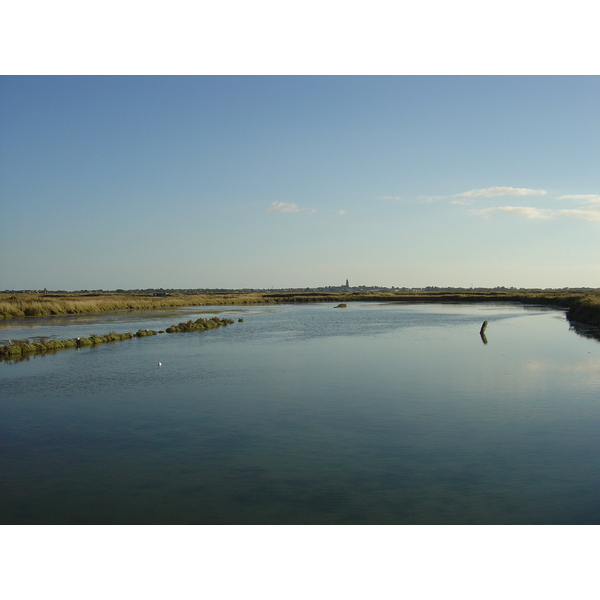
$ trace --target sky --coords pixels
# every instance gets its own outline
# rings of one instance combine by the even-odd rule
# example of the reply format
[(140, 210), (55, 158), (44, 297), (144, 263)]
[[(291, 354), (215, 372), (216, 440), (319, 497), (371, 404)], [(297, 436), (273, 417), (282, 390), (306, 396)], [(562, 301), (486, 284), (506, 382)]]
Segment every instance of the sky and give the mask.
[(4, 76), (0, 78), (0, 289), (292, 288), (334, 285), (404, 287), (600, 287), (600, 76), (202, 76)]

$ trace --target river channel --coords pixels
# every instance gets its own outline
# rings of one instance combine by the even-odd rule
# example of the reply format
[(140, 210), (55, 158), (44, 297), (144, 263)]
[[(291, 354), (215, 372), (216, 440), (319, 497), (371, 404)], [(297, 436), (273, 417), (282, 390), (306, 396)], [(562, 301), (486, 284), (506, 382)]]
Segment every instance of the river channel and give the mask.
[[(22, 338), (68, 338), (148, 328), (158, 330), (189, 319), (216, 315), (234, 319), (234, 324), (209, 331), (158, 335), (57, 352), (0, 365), (0, 524), (600, 524), (600, 342), (573, 330), (561, 311), (517, 304), (382, 304), (357, 302), (338, 309), (333, 303), (242, 307), (202, 307), (35, 319), (16, 319), (0, 322), (0, 343)], [(479, 333), (483, 320), (488, 321), (485, 340)]]

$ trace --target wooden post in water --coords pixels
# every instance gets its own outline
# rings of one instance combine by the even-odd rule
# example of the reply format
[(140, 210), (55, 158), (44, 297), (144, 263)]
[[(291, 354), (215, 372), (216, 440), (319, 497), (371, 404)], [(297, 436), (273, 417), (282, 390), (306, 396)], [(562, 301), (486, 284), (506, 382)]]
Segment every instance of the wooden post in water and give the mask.
[(484, 321), (480, 330), (480, 335), (484, 344), (487, 344), (488, 342), (487, 338), (485, 334), (485, 331), (487, 327), (488, 323), (487, 321)]

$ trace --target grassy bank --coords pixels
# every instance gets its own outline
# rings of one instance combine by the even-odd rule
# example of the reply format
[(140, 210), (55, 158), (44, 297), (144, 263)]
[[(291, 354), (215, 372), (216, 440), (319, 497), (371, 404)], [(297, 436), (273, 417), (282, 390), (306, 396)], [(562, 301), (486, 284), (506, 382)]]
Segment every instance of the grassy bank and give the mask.
[(544, 305), (566, 311), (567, 316), (570, 321), (596, 326), (600, 326), (600, 291), (596, 290), (590, 291), (525, 291), (466, 291), (462, 292), (444, 291), (412, 292), (351, 292), (340, 294), (309, 293), (303, 294), (281, 293), (267, 293), (262, 295), (266, 302), (338, 302), (364, 301), (418, 303), (454, 303), (515, 302), (526, 304)]
[[(62, 340), (47, 340), (34, 342), (29, 340), (15, 340), (8, 344), (0, 346), (0, 360), (11, 361), (17, 361), (26, 359), (33, 355), (52, 353), (64, 349), (88, 347), (110, 342), (115, 342), (140, 337), (154, 336), (165, 331), (145, 330), (140, 329), (135, 334), (130, 332), (120, 333), (111, 332), (104, 335), (97, 335), (93, 334), (88, 337)], [(175, 333), (197, 331), (203, 331), (234, 323), (232, 319), (221, 319), (216, 316), (210, 319), (199, 319), (171, 326), (166, 329), (167, 333)]]
[(570, 321), (588, 324), (589, 325), (600, 326), (600, 295), (596, 294), (597, 295), (588, 295), (577, 299), (571, 303), (567, 312), (567, 317)]
[(459, 292), (449, 291), (429, 291), (427, 292), (352, 292), (331, 294), (323, 293), (267, 293), (261, 294), (265, 300), (271, 302), (346, 302), (357, 301), (442, 303), (467, 302), (516, 302), (557, 306), (561, 308), (568, 308), (577, 301), (588, 297), (597, 298), (600, 303), (600, 292), (548, 291), (464, 291)]
[(148, 294), (22, 294), (0, 294), (0, 318), (37, 317), (60, 315), (97, 313), (109, 311), (124, 310), (139, 310), (174, 307), (193, 306), (247, 304), (253, 304), (266, 302), (261, 294), (174, 294), (166, 296), (156, 296)]

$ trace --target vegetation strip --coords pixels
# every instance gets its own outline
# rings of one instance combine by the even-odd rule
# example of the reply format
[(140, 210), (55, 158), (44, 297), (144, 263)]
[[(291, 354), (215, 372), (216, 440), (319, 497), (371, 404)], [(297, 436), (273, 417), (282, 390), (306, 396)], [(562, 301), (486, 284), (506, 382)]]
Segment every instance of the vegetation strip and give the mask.
[(166, 329), (166, 333), (174, 333), (198, 331), (202, 331), (234, 323), (234, 320), (230, 319), (219, 319), (219, 317), (214, 317), (206, 320), (201, 318), (194, 321), (190, 320), (184, 323), (180, 323), (177, 326), (173, 325)]
[[(152, 336), (165, 331), (145, 330), (140, 329), (134, 334), (130, 332), (122, 333), (116, 333), (112, 332), (101, 336), (93, 334), (86, 338), (80, 338), (61, 340), (49, 340), (34, 342), (27, 340), (16, 340), (0, 347), (0, 360), (21, 360), (35, 354), (43, 354), (69, 348), (78, 348), (98, 345), (104, 343), (118, 341), (140, 337)], [(166, 329), (166, 333), (175, 333), (197, 331), (203, 331), (234, 323), (233, 319), (221, 319), (215, 316), (210, 319), (199, 318), (195, 321), (190, 321), (171, 326)]]
[(121, 310), (133, 310), (137, 311), (153, 309), (189, 306), (228, 305), (252, 305), (266, 302), (262, 294), (254, 293), (187, 294), (180, 293), (158, 296), (147, 294), (92, 293), (86, 294), (72, 293), (3, 293), (0, 296), (0, 319), (28, 317), (40, 317), (79, 314), (90, 314)]
[(323, 292), (319, 291), (261, 292), (231, 292), (193, 293), (178, 292), (157, 294), (104, 292), (84, 293), (0, 293), (0, 318), (39, 317), (58, 315), (85, 314), (121, 310), (140, 310), (188, 306), (229, 305), (248, 305), (282, 303), (330, 302), (346, 303), (351, 301), (410, 302), (438, 303), (443, 302), (515, 302), (546, 305), (565, 310), (570, 321), (580, 322), (591, 325), (600, 325), (600, 290), (496, 290), (432, 289), (428, 288), (424, 291), (359, 291)]

